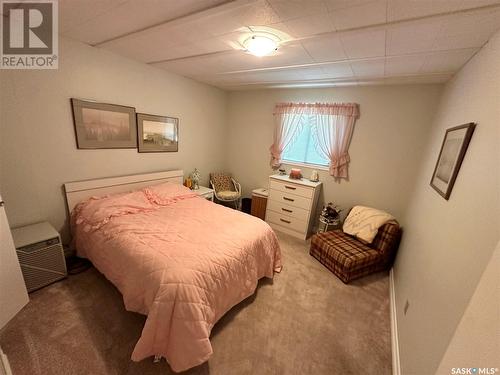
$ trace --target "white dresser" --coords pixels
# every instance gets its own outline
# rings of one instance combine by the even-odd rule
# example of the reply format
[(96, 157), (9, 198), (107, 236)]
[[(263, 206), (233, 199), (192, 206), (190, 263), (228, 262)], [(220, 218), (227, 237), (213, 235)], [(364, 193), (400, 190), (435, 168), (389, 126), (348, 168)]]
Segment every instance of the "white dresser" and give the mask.
[(287, 176), (273, 175), (269, 179), (269, 197), (266, 212), (266, 220), (273, 229), (280, 231), (305, 240), (311, 232), (316, 212), (316, 207), (321, 187), (321, 182), (312, 182), (306, 179), (298, 180), (291, 179)]

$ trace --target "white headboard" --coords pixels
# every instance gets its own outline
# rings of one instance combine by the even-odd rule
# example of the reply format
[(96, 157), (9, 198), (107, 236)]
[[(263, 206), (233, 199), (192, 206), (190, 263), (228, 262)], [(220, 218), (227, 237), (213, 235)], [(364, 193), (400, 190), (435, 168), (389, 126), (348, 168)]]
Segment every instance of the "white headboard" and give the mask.
[(99, 196), (116, 193), (132, 191), (151, 185), (161, 184), (159, 183), (169, 182), (183, 184), (184, 175), (182, 170), (167, 171), (132, 175), (88, 180), (65, 183), (64, 188), (69, 212), (72, 211), (76, 204), (92, 196)]

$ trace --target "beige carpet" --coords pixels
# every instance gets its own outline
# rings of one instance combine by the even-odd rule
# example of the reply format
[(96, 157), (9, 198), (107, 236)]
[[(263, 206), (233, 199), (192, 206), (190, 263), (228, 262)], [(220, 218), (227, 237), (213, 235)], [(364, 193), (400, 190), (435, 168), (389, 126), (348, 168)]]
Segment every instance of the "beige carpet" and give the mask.
[[(214, 327), (211, 340), (215, 352), (208, 362), (184, 374), (232, 375), (325, 374), (373, 374), (382, 375), (391, 373), (390, 323), (388, 293), (388, 278), (386, 273), (379, 273), (348, 285), (344, 284), (308, 254), (308, 243), (279, 234), (285, 269), (271, 281), (262, 279), (255, 295), (236, 306)], [(172, 374), (164, 359), (157, 365), (150, 360), (135, 363), (130, 360), (130, 355), (139, 336), (145, 320), (143, 316), (125, 311), (120, 293), (94, 268), (30, 294), (32, 300), (7, 326), (0, 335), (0, 345), (9, 358), (14, 375), (29, 374)]]

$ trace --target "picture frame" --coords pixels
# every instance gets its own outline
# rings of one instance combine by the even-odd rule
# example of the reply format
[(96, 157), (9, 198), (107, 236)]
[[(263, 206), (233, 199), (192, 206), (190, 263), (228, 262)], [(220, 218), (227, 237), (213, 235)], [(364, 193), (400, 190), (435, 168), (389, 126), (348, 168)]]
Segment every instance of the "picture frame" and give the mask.
[(138, 153), (164, 152), (178, 152), (178, 147), (179, 119), (174, 117), (137, 113), (138, 134), (137, 139)]
[(448, 200), (450, 196), (459, 171), (466, 152), (476, 126), (475, 122), (462, 125), (447, 129), (444, 137), (436, 164), (431, 180), (430, 184), (444, 199)]
[(76, 141), (78, 149), (112, 149), (137, 148), (137, 128), (135, 108), (126, 106), (96, 102), (92, 101), (71, 98), (72, 110)]

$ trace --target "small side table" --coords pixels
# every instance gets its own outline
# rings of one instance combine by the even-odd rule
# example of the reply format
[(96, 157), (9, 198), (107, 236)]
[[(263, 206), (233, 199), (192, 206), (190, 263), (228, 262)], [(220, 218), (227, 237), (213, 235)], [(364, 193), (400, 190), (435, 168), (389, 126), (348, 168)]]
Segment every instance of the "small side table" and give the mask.
[(342, 227), (341, 221), (339, 220), (332, 222), (329, 223), (325, 221), (320, 218), (319, 220), (319, 224), (317, 233), (320, 233), (338, 229), (341, 229)]
[(192, 191), (208, 200), (214, 201), (214, 190), (210, 188), (203, 186), (199, 186), (199, 188), (195, 190), (192, 190)]

